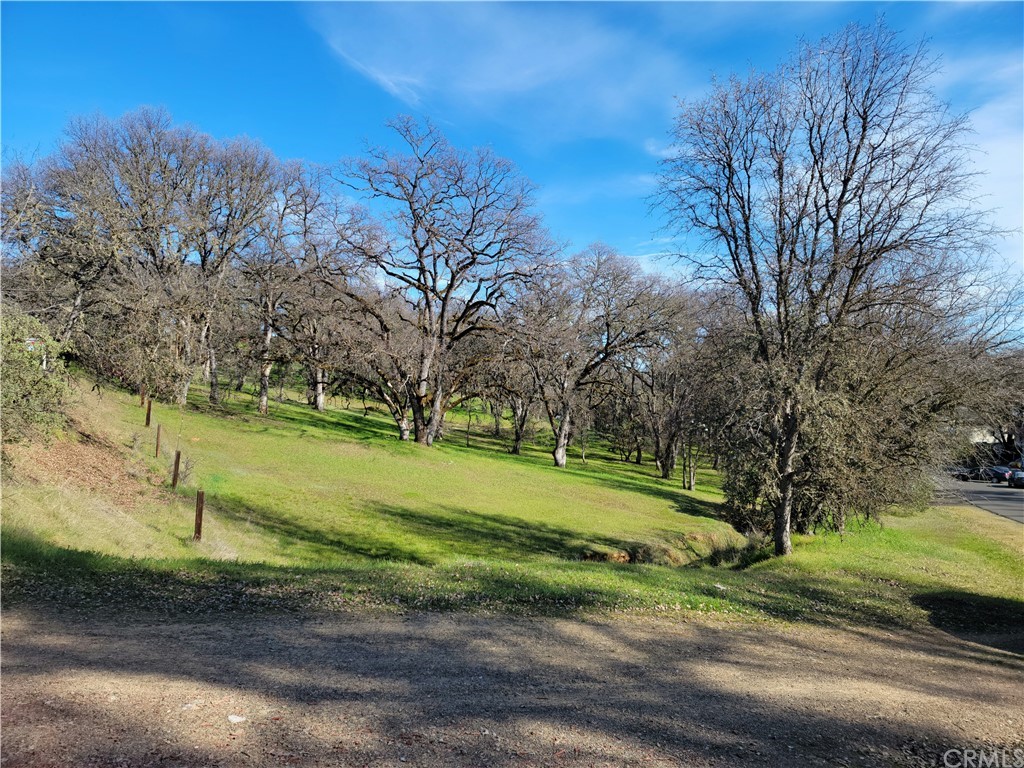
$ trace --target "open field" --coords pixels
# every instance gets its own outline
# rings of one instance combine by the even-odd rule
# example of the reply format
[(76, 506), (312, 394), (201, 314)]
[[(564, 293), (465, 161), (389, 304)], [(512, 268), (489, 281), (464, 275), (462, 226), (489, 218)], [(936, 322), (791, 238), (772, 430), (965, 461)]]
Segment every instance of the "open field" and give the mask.
[[(67, 520), (47, 532), (45, 538), (111, 554), (139, 557), (234, 560), (271, 565), (326, 567), (375, 559), (435, 566), (454, 557), (530, 560), (594, 557), (644, 545), (663, 546), (665, 557), (683, 563), (693, 558), (689, 546), (734, 539), (731, 529), (711, 516), (719, 496), (713, 486), (685, 498), (677, 492), (677, 483), (653, 478), (653, 468), (597, 458), (562, 471), (550, 466), (550, 457), (534, 446), (524, 457), (509, 456), (493, 438), (474, 433), (470, 449), (456, 414), (447, 440), (434, 450), (396, 440), (388, 418), (374, 411), (332, 409), (321, 415), (293, 402), (275, 403), (271, 418), (255, 417), (248, 402), (214, 413), (154, 404), (152, 428), (146, 430), (135, 397), (108, 391), (101, 400), (89, 391), (79, 412), (83, 430), (124, 450), (135, 444), (134, 459), (146, 454), (135, 470), (159, 481), (169, 477), (175, 443), (196, 467), (187, 486), (178, 495), (182, 509), (190, 505), (196, 487), (205, 488), (213, 528), (200, 548), (182, 545), (191, 519), (175, 514), (167, 499), (153, 499), (150, 533), (139, 540), (112, 542), (100, 531), (84, 526), (68, 531)], [(150, 459), (157, 422), (163, 425), (164, 456), (159, 462)]]

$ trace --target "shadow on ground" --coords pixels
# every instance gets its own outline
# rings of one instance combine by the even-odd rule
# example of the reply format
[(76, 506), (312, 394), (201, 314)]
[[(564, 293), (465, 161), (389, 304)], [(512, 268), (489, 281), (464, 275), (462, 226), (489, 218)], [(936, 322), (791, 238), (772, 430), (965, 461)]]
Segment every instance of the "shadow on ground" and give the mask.
[(1024, 655), (1024, 601), (976, 594), (952, 590), (919, 593), (911, 598), (914, 604), (927, 611), (929, 622), (935, 627), (958, 637), (1019, 654)]
[[(402, 618), (254, 621), (126, 625), (116, 621), (66, 625), (51, 616), (21, 612), (4, 626), (4, 759), (6, 767), (51, 764), (205, 765), (374, 764), (521, 766), (615, 764), (686, 766), (932, 765), (946, 748), (982, 742), (1009, 746), (1017, 731), (1005, 718), (1022, 706), (1024, 665), (1003, 654), (958, 643), (956, 655), (942, 652), (943, 638), (918, 635), (824, 632), (653, 623), (541, 621), (415, 615)], [(247, 718), (237, 725), (226, 720), (231, 713)]]
[[(298, 529), (286, 522), (268, 521), (294, 540), (308, 539), (312, 553), (337, 547), (362, 555), (333, 566), (318, 565), (315, 557), (307, 568), (197, 558), (182, 562), (135, 560), (59, 547), (17, 530), (4, 532), (3, 593), (5, 607), (61, 608), (70, 618), (130, 613), (139, 617), (215, 617), (230, 614), (320, 614), (368, 607), (395, 610), (482, 611), (531, 616), (568, 616), (606, 611), (639, 611), (648, 616), (661, 611), (690, 611), (839, 628), (919, 628), (926, 623), (960, 636), (1021, 634), (1020, 603), (964, 593), (937, 592), (925, 586), (893, 585), (837, 572), (808, 574), (766, 562), (747, 572), (724, 567), (673, 568), (625, 563), (570, 561), (546, 555), (575, 545), (568, 532), (555, 528), (535, 530), (521, 521), (488, 519), (490, 528), (480, 526), (472, 514), (438, 517), (391, 508), (379, 510), (398, 524), (439, 537), (450, 534), (484, 547), (494, 536), (520, 538), (515, 547), (535, 551), (539, 559), (524, 565), (513, 559), (454, 559), (428, 566), (429, 557), (387, 548), (373, 540)], [(1018, 649), (1013, 637), (989, 640), (994, 647)]]

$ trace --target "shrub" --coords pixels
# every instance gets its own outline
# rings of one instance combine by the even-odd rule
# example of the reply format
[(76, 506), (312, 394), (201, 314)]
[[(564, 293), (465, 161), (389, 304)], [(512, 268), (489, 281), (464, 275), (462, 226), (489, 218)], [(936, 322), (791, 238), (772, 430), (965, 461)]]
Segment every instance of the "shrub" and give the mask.
[(754, 530), (747, 534), (745, 543), (740, 544), (733, 540), (723, 541), (716, 538), (711, 540), (710, 550), (704, 562), (713, 566), (730, 566), (742, 569), (762, 560), (770, 557), (770, 538), (759, 532)]
[(61, 426), (65, 420), (64, 408), (70, 389), (69, 378), (61, 354), (64, 350), (62, 345), (53, 339), (44, 325), (36, 319), (5, 303), (0, 321), (0, 421), (0, 433), (4, 442), (23, 438), (35, 433), (45, 433)]

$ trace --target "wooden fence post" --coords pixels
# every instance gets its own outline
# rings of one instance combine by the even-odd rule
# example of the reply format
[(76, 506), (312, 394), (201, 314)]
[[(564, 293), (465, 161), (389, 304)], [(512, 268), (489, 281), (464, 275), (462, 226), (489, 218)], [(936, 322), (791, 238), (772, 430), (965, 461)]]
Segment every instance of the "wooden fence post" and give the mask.
[(176, 450), (175, 455), (173, 472), (172, 481), (172, 490), (176, 489), (178, 483), (181, 452), (180, 450)]
[(193, 541), (201, 541), (204, 504), (204, 490), (197, 490), (195, 520)]
[(147, 400), (147, 406), (145, 424), (147, 428), (150, 426), (151, 422), (152, 402), (151, 398)]
[(160, 452), (161, 429), (161, 425), (157, 424), (156, 441), (155, 458), (159, 458)]

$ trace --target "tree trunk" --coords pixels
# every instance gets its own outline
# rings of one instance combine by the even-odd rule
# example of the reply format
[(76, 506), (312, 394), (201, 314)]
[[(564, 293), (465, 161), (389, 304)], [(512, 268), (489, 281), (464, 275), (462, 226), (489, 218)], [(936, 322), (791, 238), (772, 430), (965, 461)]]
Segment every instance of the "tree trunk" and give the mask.
[(666, 453), (661, 460), (660, 468), (660, 472), (662, 479), (670, 479), (674, 473), (674, 471), (676, 464), (676, 455), (673, 453)]
[(555, 448), (552, 453), (554, 460), (555, 467), (564, 468), (566, 465), (567, 458), (566, 451), (567, 447), (565, 443), (557, 442)]
[(692, 491), (695, 489), (695, 483), (697, 462), (699, 454), (696, 448), (691, 444), (687, 442), (683, 448), (683, 486), (685, 490)]
[(640, 442), (636, 442), (636, 454), (635, 465), (642, 465), (642, 446)]
[(651, 432), (653, 448), (653, 457), (657, 471), (663, 476), (664, 456), (664, 448), (662, 442), (660, 430), (654, 425)]
[(774, 510), (774, 534), (775, 554), (781, 556), (792, 554), (792, 546), (790, 533), (793, 501), (793, 490), (794, 463), (798, 442), (798, 419), (795, 406), (791, 399), (787, 399), (783, 409), (781, 431), (782, 442), (778, 455), (779, 497)]
[(670, 479), (674, 472), (677, 463), (678, 447), (678, 443), (676, 438), (669, 438), (666, 442), (663, 448), (660, 467), (662, 479)]
[(258, 412), (263, 415), (267, 415), (269, 411), (268, 405), (269, 397), (269, 384), (272, 367), (272, 361), (267, 360), (261, 363), (260, 370), (259, 402), (258, 407)]
[(178, 390), (177, 404), (182, 406), (187, 405), (187, 399), (192, 381), (192, 372), (182, 377), (179, 383)]
[(178, 378), (175, 387), (177, 398), (177, 404), (183, 406), (187, 404), (187, 398), (195, 371), (195, 361), (191, 354), (191, 345), (189, 341), (187, 329), (180, 344), (176, 349), (176, 361), (182, 364), (183, 370), (188, 371)]
[(411, 399), (411, 405), (413, 417), (413, 427), (414, 441), (419, 444), (427, 445), (427, 432), (422, 399), (415, 395)]
[(270, 349), (273, 331), (271, 326), (268, 322), (265, 326), (261, 354), (259, 396), (258, 412), (263, 415), (268, 415), (269, 383), (273, 362), (270, 358)]
[(792, 478), (783, 478), (780, 482), (780, 497), (774, 511), (774, 534), (775, 554), (780, 556), (792, 554), (792, 548), (790, 530), (790, 523), (792, 507)]
[(525, 436), (526, 424), (529, 414), (529, 404), (523, 400), (515, 397), (510, 404), (512, 410), (514, 435), (513, 444), (511, 453), (515, 455), (520, 455)]
[(429, 415), (425, 427), (426, 436), (425, 445), (432, 446), (435, 440), (443, 439), (444, 424), (443, 423), (446, 411), (443, 407), (443, 400), (441, 387), (437, 387), (433, 393), (432, 401)]
[(497, 402), (491, 402), (489, 405), (494, 422), (493, 427), (493, 435), (497, 438), (501, 438), (501, 422), (502, 408)]
[(84, 291), (78, 290), (77, 294), (71, 311), (59, 337), (62, 343), (67, 343), (70, 339), (79, 320), (82, 315), (81, 307), (84, 295)]
[(326, 372), (321, 366), (316, 366), (314, 370), (313, 405), (317, 411), (322, 412), (325, 410), (325, 386)]
[[(410, 434), (410, 425), (408, 419), (408, 407), (403, 399), (401, 391), (379, 383), (376, 387), (376, 393), (379, 398), (387, 407), (395, 422), (399, 432), (399, 440), (408, 442)], [(408, 389), (404, 393), (408, 397)], [(365, 400), (365, 389), (364, 391), (364, 402)]]
[(566, 466), (567, 453), (567, 448), (570, 438), (570, 433), (571, 429), (569, 408), (567, 407), (562, 410), (557, 427), (554, 434), (555, 438), (555, 446), (552, 453), (556, 467), (563, 468)]
[(212, 345), (208, 345), (208, 366), (210, 387), (209, 398), (210, 405), (220, 405), (221, 399), (218, 378), (218, 372), (216, 352)]

